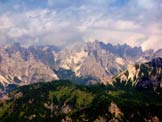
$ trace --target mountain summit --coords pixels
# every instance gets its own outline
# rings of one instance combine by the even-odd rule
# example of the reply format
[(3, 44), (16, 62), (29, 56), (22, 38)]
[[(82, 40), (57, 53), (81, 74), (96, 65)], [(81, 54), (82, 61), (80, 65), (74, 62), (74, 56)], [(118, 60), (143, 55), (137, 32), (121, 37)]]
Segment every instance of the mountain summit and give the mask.
[(124, 82), (127, 84), (128, 82), (130, 83), (137, 88), (154, 89), (161, 87), (162, 87), (162, 58), (159, 57), (159, 58), (152, 59), (152, 61), (145, 63), (138, 64), (134, 65), (131, 65), (127, 68), (129, 69), (120, 73), (116, 76), (114, 78), (115, 81)]
[[(0, 52), (0, 85), (2, 90), (6, 88), (9, 84), (14, 84), (20, 86), (42, 81), (49, 81), (59, 79), (69, 79), (77, 83), (88, 84), (101, 83), (108, 84), (112, 84), (112, 80), (111, 80), (113, 76), (118, 74), (127, 68), (132, 70), (131, 65), (135, 64), (135, 63), (139, 64), (144, 62), (148, 62), (156, 57), (161, 55), (161, 50), (154, 52), (153, 50), (149, 50), (144, 52), (142, 51), (141, 47), (131, 47), (125, 44), (123, 45), (113, 45), (109, 43), (108, 44), (98, 41), (93, 42), (88, 42), (83, 45), (79, 45), (69, 49), (60, 49), (55, 46), (31, 46), (27, 48), (23, 47), (18, 43), (15, 43), (14, 45), (6, 47), (1, 47)], [(129, 78), (132, 78), (133, 76), (129, 74)], [(158, 64), (159, 60), (156, 59)]]

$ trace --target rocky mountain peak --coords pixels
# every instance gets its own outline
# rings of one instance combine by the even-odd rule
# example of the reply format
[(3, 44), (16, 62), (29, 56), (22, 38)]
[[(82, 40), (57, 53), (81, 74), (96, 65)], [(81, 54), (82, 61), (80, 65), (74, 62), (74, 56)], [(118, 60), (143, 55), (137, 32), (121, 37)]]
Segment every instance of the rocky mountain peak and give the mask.
[[(57, 79), (62, 79), (66, 78), (70, 79), (75, 82), (83, 81), (84, 78), (85, 84), (90, 82), (94, 83), (98, 82), (107, 83), (112, 83), (112, 77), (115, 75), (128, 68), (128, 73), (126, 73), (126, 80), (130, 79), (135, 81), (139, 80), (137, 76), (141, 76), (141, 73), (145, 75), (144, 71), (143, 71), (141, 63), (144, 62), (148, 62), (143, 65), (151, 72), (154, 72), (147, 67), (157, 67), (157, 66), (161, 68), (161, 60), (160, 56), (162, 51), (160, 50), (154, 53), (154, 51), (150, 50), (143, 52), (141, 47), (131, 47), (125, 44), (121, 45), (113, 45), (109, 43), (106, 44), (102, 42), (98, 41), (90, 42), (82, 45), (78, 45), (73, 48), (67, 49), (60, 49), (55, 46), (46, 45), (44, 46), (31, 46), (27, 48), (23, 47), (18, 43), (13, 44), (12, 46), (4, 47), (0, 48), (0, 82), (4, 87), (8, 84), (18, 84), (23, 85), (45, 80), (46, 81)], [(128, 65), (138, 63), (138, 68), (133, 65)], [(149, 62), (152, 58), (157, 57), (153, 61)], [(158, 71), (160, 72), (160, 68)]]
[(117, 44), (119, 45), (113, 45), (110, 43), (105, 44), (105, 43), (99, 41), (95, 41), (91, 43), (88, 43), (88, 46), (87, 46), (90, 51), (95, 50), (99, 50), (101, 49), (113, 54), (114, 55), (124, 58), (128, 58), (130, 59), (135, 58), (137, 59), (145, 53), (143, 52), (141, 47), (130, 47), (130, 46), (126, 44), (121, 45)]
[(157, 50), (154, 54), (154, 58), (161, 57), (162, 57), (162, 49)]
[(126, 83), (130, 82), (132, 85), (138, 88), (144, 88), (148, 89), (152, 88), (155, 89), (160, 87), (162, 83), (162, 58), (160, 57), (158, 58), (152, 59), (152, 60), (146, 63), (137, 64), (133, 65), (126, 70), (117, 75), (114, 79), (114, 81), (118, 81)]
[(157, 57), (159, 58), (156, 58), (151, 61), (146, 64), (148, 64), (153, 67), (158, 68), (162, 68), (162, 58), (161, 57)]
[[(58, 79), (57, 75), (55, 74), (54, 73), (50, 65), (49, 66), (49, 62), (53, 61), (53, 54), (51, 54), (52, 56), (48, 55), (51, 53), (46, 53), (46, 52), (37, 48), (36, 47), (34, 51), (30, 48), (32, 47), (27, 48), (21, 47), (22, 46), (18, 43), (15, 43), (15, 44), (6, 48), (1, 48), (0, 53), (0, 85), (2, 89), (6, 87), (6, 86), (10, 84), (23, 85), (29, 84), (42, 81), (49, 81), (53, 80)], [(54, 62), (52, 62), (52, 65), (54, 65)]]

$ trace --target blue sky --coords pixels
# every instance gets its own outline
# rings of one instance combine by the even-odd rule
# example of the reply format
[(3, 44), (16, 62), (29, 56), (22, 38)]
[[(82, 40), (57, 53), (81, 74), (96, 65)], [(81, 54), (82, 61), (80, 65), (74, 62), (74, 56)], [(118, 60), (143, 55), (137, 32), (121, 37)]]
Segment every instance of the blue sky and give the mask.
[(162, 0), (0, 0), (0, 44), (7, 43), (19, 42), (26, 45), (48, 44), (52, 44), (60, 46), (71, 45), (79, 43), (83, 43), (89, 41), (100, 40), (106, 42), (110, 42), (114, 44), (121, 44), (126, 43), (132, 46), (141, 46), (145, 50), (151, 48), (157, 49), (162, 47), (162, 9)]

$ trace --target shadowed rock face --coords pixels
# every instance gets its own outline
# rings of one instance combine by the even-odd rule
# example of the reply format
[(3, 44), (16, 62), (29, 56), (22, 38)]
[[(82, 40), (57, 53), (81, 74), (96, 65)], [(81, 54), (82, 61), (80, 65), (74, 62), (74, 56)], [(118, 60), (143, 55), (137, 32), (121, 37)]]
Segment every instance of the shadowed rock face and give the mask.
[[(48, 81), (58, 79), (57, 74), (60, 69), (65, 71), (63, 72), (65, 75), (67, 70), (71, 72), (74, 75), (66, 78), (73, 80), (76, 82), (81, 79), (87, 79), (85, 83), (86, 84), (90, 82), (95, 83), (101, 82), (106, 84), (107, 83), (112, 84), (111, 78), (127, 68), (131, 70), (131, 74), (130, 72), (128, 77), (133, 79), (134, 74), (134, 69), (136, 71), (136, 67), (135, 67), (132, 71), (128, 64), (133, 64), (141, 62), (145, 62), (157, 56), (160, 56), (161, 52), (160, 50), (154, 53), (154, 51), (150, 50), (143, 52), (140, 47), (135, 47), (133, 48), (127, 45), (118, 45), (107, 44), (97, 41), (91, 43), (87, 43), (83, 45), (76, 46), (70, 49), (64, 49), (60, 50), (60, 49), (54, 46), (32, 46), (27, 48), (21, 47), (19, 43), (15, 43), (14, 45), (7, 47), (0, 47), (0, 80), (1, 86), (5, 87), (6, 85), (10, 84), (14, 84), (21, 85), (33, 83), (41, 81)], [(152, 66), (161, 66), (160, 59), (152, 62)], [(60, 79), (64, 79), (60, 73)], [(88, 79), (92, 79), (89, 82)]]
[(90, 42), (81, 47), (73, 48), (72, 49), (63, 51), (58, 55), (59, 61), (58, 66), (67, 69), (71, 69), (78, 76), (86, 77), (89, 76), (95, 77), (95, 79), (99, 79), (99, 82), (106, 83), (112, 83), (110, 79), (115, 75), (128, 68), (129, 64), (134, 64), (138, 62), (139, 63), (148, 61), (152, 59), (154, 51), (152, 50), (148, 50), (145, 52), (142, 51), (141, 47), (135, 47), (133, 48), (125, 44), (126, 45), (119, 45), (105, 44), (101, 42), (97, 41), (91, 43)]
[[(50, 65), (45, 64), (41, 59), (47, 60), (45, 59), (47, 59), (46, 55), (43, 54), (47, 52), (45, 51), (39, 51), (38, 49), (37, 55), (42, 57), (37, 59), (33, 51), (32, 50), (25, 48), (22, 47), (18, 44), (16, 44), (10, 47), (0, 49), (0, 82), (4, 87), (10, 84), (24, 85), (42, 81), (49, 81), (57, 79), (57, 77), (54, 73), (52, 69), (51, 70)], [(48, 60), (47, 61), (48, 63)]]
[(101, 43), (103, 42), (98, 42), (99, 46), (104, 49), (110, 52), (123, 58), (138, 58), (143, 55), (144, 52), (142, 51), (141, 47), (135, 47), (133, 48), (125, 44), (123, 45), (117, 45), (115, 46), (109, 43), (107, 44)]
[(140, 47), (131, 48), (130, 46), (126, 45), (119, 45), (115, 46), (110, 44), (105, 44), (101, 42), (97, 41), (91, 43), (90, 42), (85, 44), (84, 46), (76, 48), (73, 48), (69, 50), (64, 50), (60, 53), (58, 55), (58, 59), (60, 60), (56, 60), (60, 63), (58, 63), (59, 67), (65, 68), (66, 69), (70, 69), (77, 74), (78, 77), (84, 77), (91, 76), (95, 78), (95, 79), (99, 79), (99, 82), (106, 83), (111, 83), (111, 80), (110, 80), (113, 76), (117, 74), (123, 70), (127, 68), (128, 64), (132, 63), (134, 64), (138, 58), (139, 58), (144, 54), (141, 49)]
[(153, 88), (155, 89), (161, 87), (162, 77), (162, 58), (156, 58), (151, 61), (147, 63), (132, 65), (132, 66), (127, 69), (129, 70), (124, 71), (117, 75), (114, 79), (114, 81), (127, 82), (125, 83), (130, 82), (133, 83), (131, 84), (137, 87), (138, 88), (153, 89)]
[(149, 65), (155, 68), (162, 68), (162, 58), (159, 57), (152, 60), (153, 61), (146, 63)]
[(160, 49), (158, 50), (154, 53), (154, 58), (162, 57), (162, 49)]

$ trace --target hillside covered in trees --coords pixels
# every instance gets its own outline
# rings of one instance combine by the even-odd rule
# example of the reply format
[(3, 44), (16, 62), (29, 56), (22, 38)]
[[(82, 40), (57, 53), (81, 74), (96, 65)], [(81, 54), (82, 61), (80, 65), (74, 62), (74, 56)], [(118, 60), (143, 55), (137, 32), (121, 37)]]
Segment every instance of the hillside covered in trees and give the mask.
[(0, 102), (0, 118), (1, 122), (151, 122), (160, 122), (162, 119), (161, 113), (162, 111), (162, 89), (157, 89), (156, 91), (152, 90), (140, 89), (140, 91), (136, 89), (131, 87), (131, 85), (117, 82), (112, 86), (111, 85), (107, 86), (101, 84), (88, 86), (78, 85), (66, 80), (62, 81), (56, 81), (45, 83), (38, 83), (27, 86), (20, 87), (13, 91), (7, 95), (3, 96)]

